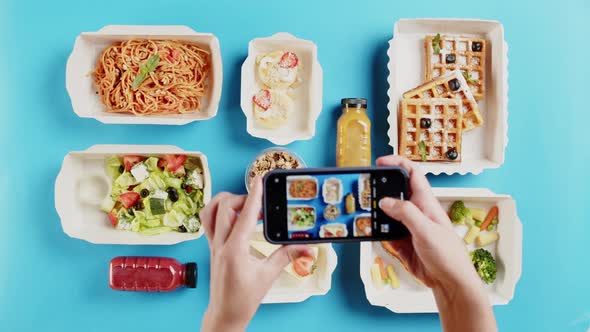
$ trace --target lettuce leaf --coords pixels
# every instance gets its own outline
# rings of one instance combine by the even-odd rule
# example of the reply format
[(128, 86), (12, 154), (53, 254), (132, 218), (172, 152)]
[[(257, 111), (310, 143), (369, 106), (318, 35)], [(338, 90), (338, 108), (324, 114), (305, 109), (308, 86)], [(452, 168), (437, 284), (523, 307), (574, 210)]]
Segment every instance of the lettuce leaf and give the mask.
[(183, 180), (179, 178), (173, 177), (167, 177), (165, 178), (165, 182), (169, 187), (173, 187), (177, 189), (178, 190), (182, 190), (181, 187)]
[(165, 177), (163, 176), (163, 172), (151, 172), (149, 176), (150, 184), (151, 184), (153, 188), (151, 189), (158, 189), (165, 190), (167, 187), (165, 180), (164, 182)]
[(115, 180), (113, 185), (116, 187), (123, 188), (127, 188), (132, 185), (134, 185), (138, 183), (132, 175), (128, 172), (125, 172), (122, 174)]
[(192, 192), (194, 192), (194, 196), (193, 199), (199, 208), (200, 211), (200, 208), (204, 207), (204, 200), (203, 202), (204, 196), (203, 191), (199, 189), (196, 190)]
[(154, 218), (150, 219), (146, 219), (142, 222), (140, 222), (141, 226), (147, 227), (151, 228), (161, 226), (162, 223), (160, 218)]
[(148, 169), (148, 171), (152, 172), (159, 171), (159, 169), (157, 165), (159, 159), (155, 157), (149, 157), (148, 159), (144, 161)]
[(109, 176), (113, 179), (116, 179), (120, 174), (119, 169), (122, 164), (120, 158), (114, 155), (105, 160), (105, 165), (106, 171)]
[(184, 223), (184, 222), (188, 217), (187, 215), (180, 211), (176, 210), (173, 210), (164, 215), (163, 222), (163, 224), (167, 226), (176, 228)]
[(158, 226), (160, 227), (147, 228), (141, 227), (139, 230), (140, 233), (146, 235), (155, 235), (165, 233), (174, 230), (173, 228), (165, 226)]
[(108, 213), (113, 209), (115, 205), (115, 201), (113, 199), (110, 195), (107, 195), (103, 200), (102, 204), (101, 205), (101, 210), (107, 213)]

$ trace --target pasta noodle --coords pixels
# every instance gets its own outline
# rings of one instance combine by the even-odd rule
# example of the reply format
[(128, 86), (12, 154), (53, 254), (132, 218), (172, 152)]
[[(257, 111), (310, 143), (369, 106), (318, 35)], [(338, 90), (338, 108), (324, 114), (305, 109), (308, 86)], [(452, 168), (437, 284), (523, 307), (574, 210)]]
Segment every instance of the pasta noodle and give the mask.
[(317, 185), (315, 181), (309, 180), (296, 180), (291, 183), (289, 189), (289, 194), (294, 198), (312, 198), (316, 196), (317, 192)]
[[(101, 54), (94, 72), (94, 81), (102, 102), (107, 107), (106, 112), (123, 113), (131, 113), (135, 115), (157, 115), (190, 113), (198, 111), (201, 105), (201, 98), (205, 96), (209, 67), (209, 53), (193, 43), (183, 41), (161, 40), (147, 40), (133, 39), (117, 43), (105, 49)], [(149, 72), (146, 77), (137, 88), (133, 90), (133, 82), (142, 71), (142, 66), (146, 66), (149, 58), (156, 55), (160, 57), (154, 70)]]

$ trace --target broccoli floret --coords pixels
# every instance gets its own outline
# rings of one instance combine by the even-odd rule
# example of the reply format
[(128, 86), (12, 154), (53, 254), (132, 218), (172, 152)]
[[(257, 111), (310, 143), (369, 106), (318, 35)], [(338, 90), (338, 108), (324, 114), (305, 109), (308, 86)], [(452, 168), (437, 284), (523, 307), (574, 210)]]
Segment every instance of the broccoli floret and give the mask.
[(464, 224), (466, 220), (467, 219), (471, 219), (472, 214), (470, 210), (469, 209), (465, 207), (465, 205), (463, 201), (459, 200), (460, 201), (456, 201), (451, 205), (450, 212), (450, 218), (453, 223), (458, 224)]
[(470, 253), (471, 259), (474, 266), (481, 279), (485, 282), (489, 284), (494, 282), (496, 278), (496, 274), (497, 270), (496, 262), (494, 258), (490, 252), (482, 248), (480, 248), (475, 250)]

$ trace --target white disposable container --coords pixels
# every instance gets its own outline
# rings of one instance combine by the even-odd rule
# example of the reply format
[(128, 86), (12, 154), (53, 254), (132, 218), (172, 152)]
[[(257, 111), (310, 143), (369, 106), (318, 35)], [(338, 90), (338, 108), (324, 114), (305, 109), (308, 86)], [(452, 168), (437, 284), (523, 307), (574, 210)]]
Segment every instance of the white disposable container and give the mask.
[[(322, 70), (317, 57), (317, 47), (312, 41), (295, 38), (292, 34), (281, 32), (265, 38), (257, 38), (249, 42), (248, 55), (242, 66), (241, 77), (241, 107), (247, 119), (247, 132), (252, 136), (266, 139), (277, 145), (285, 145), (294, 141), (311, 139), (315, 134), (315, 125), (322, 108)], [(256, 123), (253, 112), (253, 96), (265, 86), (257, 80), (257, 70), (256, 59), (258, 55), (272, 52), (277, 50), (292, 51), (296, 53), (299, 59), (300, 67), (297, 74), (302, 80), (298, 87), (290, 89), (294, 105), (294, 111), (286, 125), (272, 129), (262, 127)]]
[[(308, 176), (304, 175), (305, 176), (288, 176), (287, 179), (287, 200), (291, 201), (295, 201), (299, 200), (304, 201), (311, 200), (317, 198), (320, 189), (319, 187), (317, 178), (312, 176)], [(300, 198), (292, 197), (290, 193), (290, 189), (293, 182), (298, 180), (304, 180), (311, 181), (315, 182), (316, 188), (316, 192), (314, 196), (312, 197), (308, 197)]]
[[(490, 301), (494, 305), (503, 305), (509, 303), (513, 298), (516, 285), (521, 276), (522, 266), (522, 225), (518, 217), (515, 202), (510, 196), (495, 194), (488, 189), (466, 188), (433, 188), (434, 193), (446, 210), (454, 200), (463, 200), (468, 207), (488, 209), (495, 205), (499, 208), (499, 221), (497, 229), (500, 237), (496, 243), (484, 247), (494, 255), (498, 268), (496, 281), (492, 284), (486, 286)], [(400, 262), (383, 249), (380, 242), (362, 242), (361, 246), (360, 263), (360, 275), (364, 284), (366, 296), (372, 305), (385, 307), (396, 313), (411, 313), (438, 312), (434, 297), (431, 290), (417, 281), (411, 274), (404, 269)], [(393, 264), (400, 280), (400, 286), (397, 290), (387, 285), (380, 289), (376, 288), (371, 278), (370, 268), (376, 256), (382, 257), (385, 264)], [(467, 226), (455, 226), (455, 230), (461, 238), (466, 234)], [(474, 244), (467, 246), (468, 250), (474, 250)]]
[(211, 198), (211, 179), (206, 156), (199, 152), (185, 151), (175, 146), (159, 145), (95, 145), (84, 151), (73, 151), (66, 155), (55, 183), (55, 207), (60, 217), (63, 230), (68, 236), (97, 244), (141, 244), (168, 245), (199, 238), (203, 233), (203, 227), (196, 233), (186, 233), (172, 232), (155, 235), (143, 235), (136, 232), (115, 229), (111, 226), (106, 213), (100, 210), (102, 199), (110, 192), (111, 180), (105, 170), (105, 159), (112, 155), (132, 154), (145, 156), (171, 154), (183, 154), (200, 159), (203, 168), (204, 184), (204, 203), (207, 204)]
[(246, 170), (245, 175), (245, 185), (248, 193), (250, 189), (250, 181), (252, 180), (251, 173), (254, 167), (257, 160), (267, 154), (271, 154), (275, 152), (282, 152), (286, 153), (290, 155), (295, 159), (296, 159), (299, 164), (299, 168), (305, 168), (308, 166), (303, 159), (295, 152), (283, 147), (272, 147), (265, 149), (259, 153), (256, 157), (250, 164)]
[(463, 133), (462, 154), (462, 162), (420, 162), (422, 170), (426, 173), (439, 174), (468, 173), (479, 174), (485, 169), (496, 168), (504, 163), (505, 151), (508, 141), (507, 133), (508, 127), (507, 119), (508, 115), (508, 60), (507, 56), (508, 46), (504, 39), (504, 30), (502, 24), (496, 21), (489, 21), (465, 19), (402, 19), (395, 23), (393, 39), (389, 43), (388, 55), (389, 59), (388, 67), (389, 71), (388, 81), (389, 85), (388, 95), (389, 99), (388, 108), (390, 112), (388, 119), (389, 127), (388, 135), (395, 154), (398, 154), (398, 112), (403, 93), (423, 83), (425, 75), (425, 60), (424, 37), (428, 34), (435, 35), (439, 32), (441, 35), (474, 36), (485, 38), (487, 42), (486, 71), (486, 87), (485, 98), (478, 102), (484, 121), (482, 126)]
[(357, 215), (354, 218), (354, 224), (353, 222), (354, 227), (353, 228), (355, 237), (360, 236), (366, 236), (364, 235), (360, 235), (363, 234), (359, 228), (357, 226), (357, 219), (362, 218), (371, 218), (371, 214), (369, 213), (362, 213)]
[[(326, 204), (339, 204), (342, 202), (343, 194), (343, 185), (341, 180), (337, 178), (332, 177), (332, 178), (325, 179), (322, 185), (322, 195), (323, 199)], [(327, 198), (328, 188), (329, 184), (333, 184), (337, 187), (336, 194), (336, 198), (335, 200), (331, 200)]]
[(335, 235), (333, 236), (327, 236), (326, 233), (326, 227), (337, 227), (341, 229), (343, 233), (338, 237), (347, 237), (348, 235), (348, 230), (345, 224), (341, 223), (327, 223), (329, 224), (325, 224), (320, 227), (319, 236), (321, 238), (325, 238), (336, 237)]
[(367, 205), (363, 204), (363, 200), (361, 198), (361, 193), (366, 190), (365, 189), (365, 179), (369, 178), (371, 176), (368, 174), (360, 174), (358, 180), (358, 193), (357, 197), (359, 204), (360, 208), (366, 211), (370, 211), (371, 209), (370, 203)]
[[(186, 26), (142, 26), (108, 25), (96, 32), (83, 32), (77, 38), (67, 63), (66, 70), (66, 87), (69, 94), (74, 112), (79, 116), (85, 118), (94, 118), (103, 123), (126, 124), (155, 124), (182, 125), (195, 121), (209, 119), (216, 115), (221, 95), (222, 83), (222, 65), (220, 49), (218, 40), (212, 33), (199, 33)], [(106, 106), (102, 103), (94, 85), (92, 73), (97, 63), (98, 58), (102, 51), (113, 43), (131, 39), (149, 39), (190, 41), (198, 44), (210, 53), (210, 71), (207, 86), (206, 96), (201, 99), (201, 109), (193, 113), (156, 116), (137, 116), (130, 114), (105, 112)]]
[[(284, 271), (283, 271), (278, 279), (273, 283), (272, 287), (263, 299), (261, 303), (280, 303), (301, 302), (312, 296), (321, 295), (325, 295), (331, 288), (332, 275), (336, 267), (338, 259), (336, 254), (331, 244), (314, 244), (318, 249), (317, 268), (314, 275), (304, 280), (299, 280)], [(252, 236), (252, 240), (265, 240), (263, 235), (262, 224), (258, 224), (255, 232)], [(250, 248), (250, 253), (256, 257), (263, 258), (255, 249)]]
[[(302, 204), (298, 205), (292, 204), (294, 205), (288, 205), (288, 224), (289, 222), (288, 229), (291, 231), (305, 231), (314, 228), (317, 221), (318, 215), (317, 217), (317, 212), (314, 206), (310, 205)], [(306, 226), (302, 226), (292, 225), (292, 218), (291, 214), (298, 208), (311, 208), (315, 217), (314, 219), (314, 223), (312, 225)]]

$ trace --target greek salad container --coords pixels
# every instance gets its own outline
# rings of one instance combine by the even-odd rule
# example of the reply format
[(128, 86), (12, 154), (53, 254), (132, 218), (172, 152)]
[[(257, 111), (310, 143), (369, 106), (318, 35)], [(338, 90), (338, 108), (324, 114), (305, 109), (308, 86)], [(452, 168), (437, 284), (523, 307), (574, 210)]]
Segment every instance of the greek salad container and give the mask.
[(211, 200), (211, 179), (206, 156), (199, 152), (185, 151), (175, 146), (159, 145), (95, 145), (84, 151), (72, 151), (65, 156), (62, 166), (55, 183), (55, 207), (60, 218), (63, 230), (68, 236), (97, 244), (168, 245), (199, 238), (204, 232), (200, 222), (196, 223), (193, 232), (185, 232), (171, 231), (155, 235), (148, 235), (133, 231), (120, 229), (116, 229), (113, 225), (108, 212), (101, 209), (111, 192), (113, 180), (107, 173), (106, 167), (106, 161), (113, 156), (127, 155), (149, 157), (147, 156), (184, 155), (198, 162), (201, 172), (199, 177), (202, 185), (202, 202), (204, 206)]
[[(465, 245), (470, 252), (481, 247), (490, 252), (495, 259), (497, 268), (495, 282), (485, 285), (491, 305), (504, 305), (509, 303), (512, 299), (522, 271), (522, 225), (517, 214), (516, 204), (511, 196), (496, 194), (487, 189), (469, 188), (433, 188), (433, 192), (447, 212), (453, 201), (462, 200), (467, 207), (488, 210), (494, 206), (498, 207), (496, 231), (499, 236), (496, 242), (476, 247), (473, 243)], [(363, 282), (367, 298), (372, 305), (385, 307), (393, 312), (400, 313), (415, 313), (438, 312), (434, 297), (431, 290), (415, 279), (403, 266), (398, 259), (385, 250), (380, 242), (362, 242), (360, 252), (360, 275)], [(399, 280), (399, 287), (395, 289), (387, 285), (380, 288), (376, 286), (371, 273), (371, 268), (376, 257), (381, 257), (384, 263), (393, 265)], [(469, 225), (455, 225), (454, 229), (459, 237), (464, 238), (469, 229)]]
[[(66, 67), (66, 87), (71, 100), (73, 111), (82, 118), (93, 118), (103, 123), (112, 124), (146, 124), (183, 125), (195, 121), (210, 119), (216, 115), (221, 95), (223, 74), (219, 41), (213, 34), (196, 32), (187, 26), (144, 26), (122, 25), (110, 25), (104, 27), (96, 32), (83, 32), (77, 37), (71, 54), (68, 59)], [(206, 94), (201, 100), (201, 105), (199, 110), (193, 113), (140, 116), (129, 114), (105, 112), (106, 106), (102, 103), (94, 85), (92, 73), (97, 63), (98, 58), (102, 51), (113, 43), (130, 39), (143, 39), (176, 40), (187, 41), (196, 43), (210, 53), (210, 71), (206, 88)]]
[[(294, 141), (311, 139), (315, 134), (315, 125), (322, 108), (322, 69), (318, 61), (316, 44), (308, 40), (299, 39), (289, 33), (281, 32), (265, 38), (257, 38), (249, 42), (248, 55), (242, 66), (241, 75), (241, 107), (247, 119), (247, 132), (252, 136), (266, 139), (276, 145), (286, 145)], [(286, 91), (293, 101), (293, 111), (283, 125), (275, 128), (269, 128), (261, 125), (255, 120), (253, 97), (262, 89), (266, 88), (259, 78), (257, 72), (257, 57), (280, 50), (297, 53), (299, 66), (298, 73), (300, 80)]]
[(507, 58), (508, 46), (504, 38), (504, 28), (500, 22), (471, 19), (401, 19), (394, 24), (393, 38), (389, 43), (388, 55), (389, 59), (388, 65), (389, 127), (388, 133), (389, 143), (395, 154), (399, 153), (398, 124), (400, 103), (403, 93), (416, 87), (424, 82), (425, 72), (425, 54), (424, 39), (426, 35), (444, 35), (478, 37), (486, 40), (487, 46), (485, 62), (486, 66), (485, 84), (487, 88), (483, 99), (478, 102), (479, 108), (483, 118), (483, 126), (463, 133), (462, 158), (461, 162), (419, 162), (425, 173), (440, 174), (468, 173), (479, 174), (485, 169), (499, 168), (505, 161), (505, 151), (508, 141), (508, 56)]

